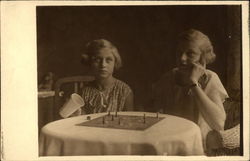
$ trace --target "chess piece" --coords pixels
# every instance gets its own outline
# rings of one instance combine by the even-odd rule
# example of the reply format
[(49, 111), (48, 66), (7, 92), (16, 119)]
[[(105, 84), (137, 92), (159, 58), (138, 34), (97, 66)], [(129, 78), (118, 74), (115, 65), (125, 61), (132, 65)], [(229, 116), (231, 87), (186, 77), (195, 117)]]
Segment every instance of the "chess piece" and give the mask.
[(119, 117), (118, 124), (119, 126), (121, 124), (120, 119)]
[(159, 112), (157, 112), (156, 114), (157, 120), (159, 117)]
[(91, 120), (91, 117), (89, 116), (87, 116), (87, 120)]
[(102, 123), (105, 124), (105, 117), (102, 118)]

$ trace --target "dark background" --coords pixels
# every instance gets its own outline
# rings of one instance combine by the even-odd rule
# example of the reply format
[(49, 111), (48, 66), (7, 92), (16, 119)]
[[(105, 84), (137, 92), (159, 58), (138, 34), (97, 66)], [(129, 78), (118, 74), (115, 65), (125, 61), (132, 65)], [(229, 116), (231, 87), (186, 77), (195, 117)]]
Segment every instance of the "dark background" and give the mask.
[(38, 80), (40, 81), (45, 73), (52, 72), (59, 78), (68, 76), (89, 74), (89, 70), (86, 66), (82, 65), (80, 60), (86, 43), (92, 40), (102, 38), (109, 40), (117, 47), (121, 55), (124, 65), (120, 70), (115, 73), (115, 77), (129, 84), (135, 95), (135, 105), (138, 111), (147, 109), (151, 86), (163, 73), (175, 67), (175, 46), (176, 36), (181, 32), (190, 28), (198, 29), (209, 36), (212, 42), (217, 58), (215, 62), (207, 67), (217, 73), (229, 93), (233, 89), (240, 90), (241, 84), (240, 76), (241, 70), (241, 28), (240, 24), (241, 20), (241, 10), (240, 6), (227, 6), (223, 5), (211, 6), (182, 6), (177, 6), (74, 6), (67, 7), (59, 6), (47, 6), (37, 7), (37, 40)]

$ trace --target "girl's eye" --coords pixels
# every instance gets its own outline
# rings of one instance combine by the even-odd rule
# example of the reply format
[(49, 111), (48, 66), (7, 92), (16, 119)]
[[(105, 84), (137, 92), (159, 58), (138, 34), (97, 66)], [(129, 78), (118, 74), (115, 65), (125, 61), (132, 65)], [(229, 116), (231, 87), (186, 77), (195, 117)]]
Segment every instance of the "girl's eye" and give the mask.
[(190, 57), (194, 57), (196, 54), (193, 52), (187, 52), (187, 55)]
[(111, 58), (107, 58), (106, 61), (108, 62), (112, 62), (114, 60)]
[(93, 58), (93, 61), (98, 63), (99, 62), (101, 61), (100, 58)]

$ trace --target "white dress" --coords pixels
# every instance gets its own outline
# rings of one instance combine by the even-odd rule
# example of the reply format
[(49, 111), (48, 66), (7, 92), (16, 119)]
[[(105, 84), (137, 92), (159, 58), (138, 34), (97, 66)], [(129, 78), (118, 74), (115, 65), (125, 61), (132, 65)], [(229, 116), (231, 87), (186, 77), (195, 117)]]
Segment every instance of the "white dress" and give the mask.
[[(179, 116), (190, 120), (196, 123), (200, 127), (204, 146), (207, 134), (211, 129), (200, 113), (196, 104), (188, 88), (182, 87), (176, 84), (174, 78), (174, 73), (175, 69), (163, 75), (163, 77), (157, 83), (153, 85), (153, 103), (155, 108), (158, 108), (158, 110), (168, 114)], [(210, 70), (206, 70), (206, 78), (200, 81), (199, 82), (201, 87), (206, 94), (209, 98), (214, 97), (219, 97), (223, 103), (228, 96), (228, 95), (217, 74)]]

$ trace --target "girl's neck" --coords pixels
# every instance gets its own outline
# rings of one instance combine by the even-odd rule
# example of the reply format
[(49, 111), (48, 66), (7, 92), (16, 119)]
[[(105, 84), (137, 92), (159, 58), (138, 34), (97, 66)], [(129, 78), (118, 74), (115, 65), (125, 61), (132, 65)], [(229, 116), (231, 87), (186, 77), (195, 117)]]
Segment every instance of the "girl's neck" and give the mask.
[(96, 79), (96, 85), (98, 90), (103, 91), (107, 89), (112, 86), (115, 80), (116, 79), (112, 76), (111, 76), (107, 78), (102, 78)]

